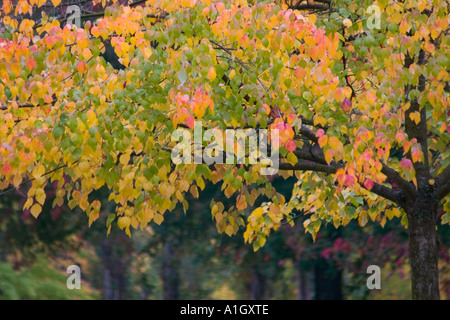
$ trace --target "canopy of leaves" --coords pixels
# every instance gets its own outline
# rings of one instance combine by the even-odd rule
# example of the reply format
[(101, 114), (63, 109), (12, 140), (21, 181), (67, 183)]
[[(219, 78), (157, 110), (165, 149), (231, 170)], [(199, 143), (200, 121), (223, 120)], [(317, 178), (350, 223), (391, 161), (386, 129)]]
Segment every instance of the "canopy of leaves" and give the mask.
[[(105, 185), (110, 191), (109, 199), (117, 203), (116, 210), (107, 221), (108, 228), (114, 221), (130, 235), (130, 228), (143, 227), (151, 222), (163, 223), (164, 214), (180, 203), (187, 209), (186, 192), (196, 197), (208, 181), (221, 182), (225, 197), (236, 196), (236, 204), (226, 208), (222, 202), (211, 201), (211, 212), (220, 233), (235, 234), (240, 226), (246, 226), (245, 238), (257, 248), (263, 245), (268, 234), (285, 222), (293, 223), (292, 211), (311, 214), (303, 226), (315, 236), (323, 221), (342, 226), (357, 218), (362, 227), (370, 219), (383, 224), (394, 217), (406, 219), (397, 192), (400, 188), (410, 197), (417, 191), (416, 172), (426, 164), (433, 175), (428, 184), (443, 187), (435, 192), (445, 207), (442, 223), (450, 222), (447, 178), (450, 164), (449, 139), (450, 135), (448, 98), (449, 64), (448, 6), (446, 1), (374, 1), (380, 11), (380, 27), (370, 27), (365, 10), (373, 1), (337, 1), (330, 15), (311, 14), (276, 3), (248, 4), (244, 1), (213, 2), (209, 0), (152, 0), (129, 6), (114, 4), (106, 8), (103, 17), (80, 28), (44, 18), (39, 25), (29, 19), (14, 19), (16, 15), (30, 13), (45, 1), (20, 0), (15, 8), (9, 0), (3, 2), (2, 22), (8, 32), (0, 41), (0, 189), (7, 190), (29, 185), (25, 207), (37, 218), (46, 199), (44, 188), (49, 182), (58, 182), (54, 207), (66, 201), (71, 208), (79, 207), (89, 215), (89, 224), (98, 219), (101, 203), (90, 194)], [(200, 120), (205, 128), (267, 128), (280, 130), (280, 168), (284, 177), (295, 175), (298, 180), (291, 199), (286, 199), (272, 187), (270, 177), (259, 174), (262, 164), (242, 165), (174, 164), (171, 159), (172, 134), (177, 127), (193, 129), (194, 120)], [(124, 68), (118, 72), (101, 57), (108, 39)], [(410, 129), (425, 125), (428, 132), (425, 145)], [(271, 200), (247, 214), (261, 194)]]

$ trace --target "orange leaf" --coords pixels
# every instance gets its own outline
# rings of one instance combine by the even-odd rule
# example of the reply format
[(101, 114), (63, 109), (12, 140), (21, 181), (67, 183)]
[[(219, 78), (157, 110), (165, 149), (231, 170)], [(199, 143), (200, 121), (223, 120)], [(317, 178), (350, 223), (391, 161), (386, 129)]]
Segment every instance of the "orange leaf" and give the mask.
[(26, 66), (29, 71), (31, 71), (35, 68), (36, 64), (36, 62), (34, 58), (29, 58), (26, 63)]
[(87, 69), (86, 67), (86, 63), (83, 61), (79, 62), (77, 65), (77, 69), (80, 74), (81, 74), (85, 73)]
[(412, 161), (414, 162), (418, 162), (422, 161), (422, 154), (420, 150), (418, 149), (415, 150), (411, 152)]

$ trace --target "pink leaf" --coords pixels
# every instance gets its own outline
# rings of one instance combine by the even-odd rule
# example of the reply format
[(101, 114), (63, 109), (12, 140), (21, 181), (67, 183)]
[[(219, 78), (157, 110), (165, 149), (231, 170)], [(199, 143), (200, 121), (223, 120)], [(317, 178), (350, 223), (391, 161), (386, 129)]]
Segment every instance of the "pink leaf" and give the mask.
[(290, 140), (287, 140), (284, 146), (289, 152), (294, 152), (296, 148), (296, 145), (294, 140), (292, 139), (288, 139)]
[(192, 130), (194, 129), (195, 121), (194, 122), (194, 117), (192, 115), (188, 115), (186, 121), (186, 125)]
[(405, 169), (409, 169), (407, 170), (411, 169), (412, 165), (412, 164), (411, 160), (405, 158), (400, 161), (401, 168), (402, 166)]

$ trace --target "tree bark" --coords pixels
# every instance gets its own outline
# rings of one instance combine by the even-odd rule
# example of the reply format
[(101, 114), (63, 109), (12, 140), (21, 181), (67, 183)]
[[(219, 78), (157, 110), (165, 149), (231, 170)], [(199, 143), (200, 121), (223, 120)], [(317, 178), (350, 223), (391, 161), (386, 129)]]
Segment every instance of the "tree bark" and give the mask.
[(296, 274), (297, 280), (297, 299), (300, 300), (309, 300), (308, 289), (308, 285), (307, 281), (308, 279), (306, 275), (306, 270), (300, 266), (298, 266), (297, 269), (297, 276)]
[(319, 263), (314, 267), (315, 279), (315, 300), (343, 300), (342, 287), (342, 272), (335, 267), (320, 263)]
[(176, 263), (174, 253), (173, 246), (166, 240), (163, 246), (163, 257), (162, 276), (163, 282), (164, 300), (177, 300), (179, 296), (179, 280), (178, 269), (175, 263)]
[(409, 240), (409, 255), (411, 270), (412, 298), (415, 300), (439, 300), (439, 284), (438, 261), (438, 246), (436, 230), (437, 207), (438, 203), (432, 197), (431, 192), (423, 190), (419, 190), (418, 196), (412, 209), (407, 210), (408, 218)]
[(106, 300), (113, 300), (112, 280), (111, 273), (110, 264), (111, 266), (110, 260), (111, 262), (111, 248), (110, 248), (108, 240), (104, 240), (101, 245), (102, 249), (103, 274), (103, 299)]
[(255, 269), (252, 273), (250, 296), (251, 301), (252, 300), (261, 300), (265, 299), (266, 288), (265, 283), (265, 276), (259, 272)]

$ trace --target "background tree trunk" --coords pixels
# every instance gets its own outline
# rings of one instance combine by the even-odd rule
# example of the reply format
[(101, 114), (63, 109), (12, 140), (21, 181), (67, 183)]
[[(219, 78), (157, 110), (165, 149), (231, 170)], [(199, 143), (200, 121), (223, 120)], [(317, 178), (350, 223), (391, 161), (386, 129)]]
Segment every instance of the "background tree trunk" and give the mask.
[(112, 300), (113, 298), (112, 282), (111, 275), (110, 263), (111, 259), (111, 248), (110, 248), (108, 240), (106, 240), (102, 242), (102, 251), (103, 273), (103, 299), (106, 300)]
[(296, 272), (297, 288), (297, 300), (311, 300), (314, 295), (313, 289), (314, 289), (312, 284), (314, 283), (313, 274), (310, 270), (306, 269), (298, 263), (297, 264)]
[(265, 299), (266, 289), (266, 281), (265, 277), (262, 273), (255, 269), (252, 273), (251, 283), (250, 298), (252, 300), (261, 300)]
[(343, 297), (342, 292), (342, 272), (333, 266), (319, 263), (314, 267), (315, 279), (315, 300), (342, 300)]
[(164, 296), (164, 300), (177, 300), (179, 296), (179, 280), (178, 269), (175, 265), (175, 260), (174, 251), (172, 245), (168, 241), (167, 238), (163, 246), (163, 260), (162, 273)]

